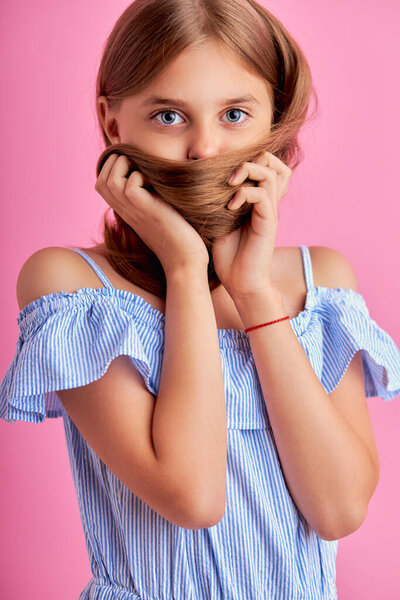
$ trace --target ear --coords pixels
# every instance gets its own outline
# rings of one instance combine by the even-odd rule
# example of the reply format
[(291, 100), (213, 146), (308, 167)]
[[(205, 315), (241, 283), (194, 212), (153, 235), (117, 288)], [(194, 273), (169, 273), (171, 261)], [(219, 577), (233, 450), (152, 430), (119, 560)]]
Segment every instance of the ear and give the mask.
[(107, 98), (103, 95), (98, 98), (97, 103), (97, 113), (103, 128), (108, 138), (113, 144), (121, 142), (118, 128), (118, 124), (116, 114), (111, 111), (108, 106)]

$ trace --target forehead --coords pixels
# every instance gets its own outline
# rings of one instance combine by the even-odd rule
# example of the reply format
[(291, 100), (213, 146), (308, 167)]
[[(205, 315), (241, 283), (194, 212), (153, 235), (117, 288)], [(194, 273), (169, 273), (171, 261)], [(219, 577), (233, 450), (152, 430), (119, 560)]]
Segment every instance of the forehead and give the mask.
[(217, 106), (234, 100), (233, 104), (239, 101), (253, 104), (255, 108), (259, 105), (269, 103), (272, 97), (272, 86), (262, 77), (252, 71), (249, 66), (229, 49), (214, 43), (207, 43), (200, 46), (191, 46), (183, 51), (167, 65), (161, 74), (146, 87), (132, 97), (133, 103), (144, 107), (162, 105), (162, 100), (175, 99), (174, 106), (182, 106), (199, 104), (206, 102)]

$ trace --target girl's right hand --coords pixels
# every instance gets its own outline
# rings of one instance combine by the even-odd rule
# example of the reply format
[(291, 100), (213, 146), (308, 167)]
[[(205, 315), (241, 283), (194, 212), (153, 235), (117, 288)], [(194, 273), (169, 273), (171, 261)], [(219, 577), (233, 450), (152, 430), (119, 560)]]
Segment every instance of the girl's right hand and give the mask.
[(95, 189), (116, 212), (139, 236), (148, 247), (157, 255), (166, 275), (186, 267), (207, 267), (209, 260), (207, 249), (202, 239), (195, 229), (172, 207), (164, 201), (160, 195), (155, 195), (144, 189), (145, 178), (140, 171), (133, 171), (128, 179), (124, 176), (129, 172), (130, 164), (127, 157), (123, 155), (111, 154), (105, 162), (100, 172), (95, 185)]

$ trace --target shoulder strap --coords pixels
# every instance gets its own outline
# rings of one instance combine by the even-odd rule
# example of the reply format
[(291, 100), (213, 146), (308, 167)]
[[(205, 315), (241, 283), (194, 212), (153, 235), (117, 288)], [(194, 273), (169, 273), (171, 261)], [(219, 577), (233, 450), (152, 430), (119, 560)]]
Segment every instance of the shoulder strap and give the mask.
[(94, 260), (83, 251), (77, 248), (70, 248), (70, 250), (72, 250), (80, 254), (88, 263), (93, 269), (97, 275), (103, 283), (107, 288), (113, 288), (114, 287), (106, 276), (100, 268), (94, 261)]
[(312, 266), (311, 258), (309, 249), (306, 245), (301, 245), (300, 248), (302, 253), (303, 263), (304, 275), (306, 283), (307, 293), (310, 289), (314, 288), (314, 284)]

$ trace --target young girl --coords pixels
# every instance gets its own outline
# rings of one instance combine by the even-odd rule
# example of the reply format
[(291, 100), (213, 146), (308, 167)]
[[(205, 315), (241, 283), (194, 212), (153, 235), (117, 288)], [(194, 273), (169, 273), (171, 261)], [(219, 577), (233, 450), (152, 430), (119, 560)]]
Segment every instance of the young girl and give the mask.
[[(312, 87), (308, 65), (297, 43), (275, 17), (253, 0), (136, 0), (120, 17), (108, 39), (100, 67), (97, 94), (98, 116), (107, 149), (99, 161), (96, 189), (114, 211), (116, 225), (105, 224), (105, 242), (90, 248), (45, 248), (32, 255), (22, 267), (17, 284), (20, 335), (15, 356), (0, 386), (1, 417), (10, 423), (21, 420), (40, 424), (45, 418), (63, 417), (68, 450), (93, 577), (79, 596), (83, 600), (237, 600), (334, 599), (337, 540), (357, 530), (363, 522), (379, 476), (379, 462), (365, 398), (380, 395), (385, 401), (400, 395), (400, 352), (389, 335), (371, 318), (349, 262), (338, 252), (325, 247), (275, 247), (279, 202), (286, 193), (298, 155), (297, 134), (306, 117)], [(235, 180), (226, 179), (236, 169)]]

